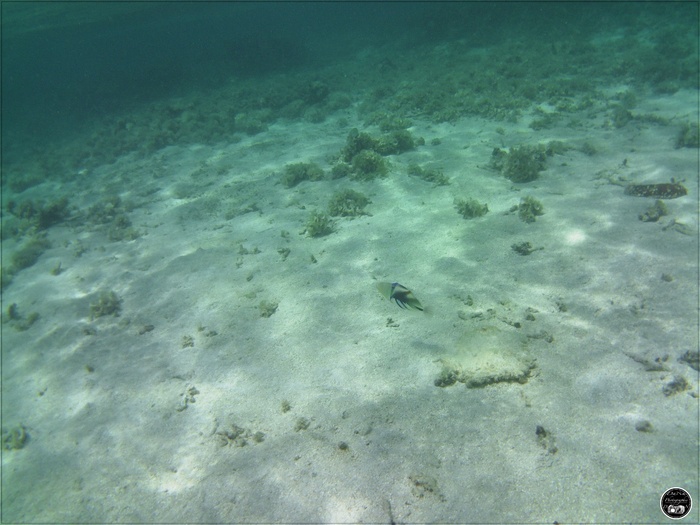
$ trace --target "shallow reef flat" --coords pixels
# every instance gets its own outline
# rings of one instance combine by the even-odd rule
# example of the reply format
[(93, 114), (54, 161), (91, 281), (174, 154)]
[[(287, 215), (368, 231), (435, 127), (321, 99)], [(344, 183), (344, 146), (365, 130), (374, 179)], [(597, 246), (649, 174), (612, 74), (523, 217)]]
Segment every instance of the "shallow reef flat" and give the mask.
[[(368, 41), (359, 33), (329, 62), (299, 66), (288, 48), (286, 67), (240, 76), (236, 56), (265, 57), (280, 41), (231, 42), (219, 52), (232, 70), (215, 69), (227, 81), (195, 86), (111, 113), (101, 112), (83, 129), (37, 146), (30, 140), (3, 159), (2, 242), (3, 519), (9, 522), (363, 522), (382, 523), (457, 522), (660, 522), (659, 497), (670, 486), (683, 486), (697, 499), (698, 373), (698, 99), (696, 42), (683, 19), (650, 17), (581, 19), (574, 33), (542, 16), (507, 25), (510, 4), (503, 4), (468, 35), (450, 21), (477, 4), (450, 5), (392, 40)], [(250, 16), (267, 5), (245, 4), (240, 14)], [(610, 493), (623, 494), (625, 505), (610, 505)]]

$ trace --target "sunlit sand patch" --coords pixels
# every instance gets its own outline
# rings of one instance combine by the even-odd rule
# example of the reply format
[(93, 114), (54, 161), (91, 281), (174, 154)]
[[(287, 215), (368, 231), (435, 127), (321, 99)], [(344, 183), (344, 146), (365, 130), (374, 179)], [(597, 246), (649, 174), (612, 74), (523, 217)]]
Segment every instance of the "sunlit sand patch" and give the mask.
[(571, 230), (565, 233), (565, 240), (568, 245), (573, 246), (580, 244), (586, 240), (587, 236), (583, 231), (579, 230)]

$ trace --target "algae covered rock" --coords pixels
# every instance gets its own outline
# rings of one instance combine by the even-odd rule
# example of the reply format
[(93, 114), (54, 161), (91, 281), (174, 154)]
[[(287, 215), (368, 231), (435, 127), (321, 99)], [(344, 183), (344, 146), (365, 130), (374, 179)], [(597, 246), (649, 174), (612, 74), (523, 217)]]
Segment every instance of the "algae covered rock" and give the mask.
[(508, 330), (502, 330), (494, 326), (486, 326), (479, 329), (466, 333), (449, 355), (441, 359), (442, 368), (434, 382), (435, 386), (444, 387), (460, 382), (470, 388), (481, 388), (503, 382), (526, 383), (536, 368), (536, 362), (528, 353), (526, 341), (519, 333)]

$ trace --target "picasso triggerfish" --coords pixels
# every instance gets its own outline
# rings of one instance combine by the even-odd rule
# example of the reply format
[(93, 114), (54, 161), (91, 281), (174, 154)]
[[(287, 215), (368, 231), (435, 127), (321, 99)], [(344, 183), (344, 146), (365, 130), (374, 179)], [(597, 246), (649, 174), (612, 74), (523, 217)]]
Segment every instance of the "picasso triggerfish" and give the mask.
[(410, 290), (398, 283), (379, 282), (376, 286), (379, 292), (387, 299), (395, 301), (398, 306), (404, 309), (415, 309), (421, 311), (425, 310), (421, 303), (413, 294)]

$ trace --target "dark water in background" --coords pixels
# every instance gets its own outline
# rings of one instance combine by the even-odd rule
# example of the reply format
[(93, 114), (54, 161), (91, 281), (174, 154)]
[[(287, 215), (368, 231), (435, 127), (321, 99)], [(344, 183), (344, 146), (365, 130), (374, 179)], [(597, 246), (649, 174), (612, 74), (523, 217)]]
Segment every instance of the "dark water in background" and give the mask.
[[(677, 41), (679, 35), (697, 39), (698, 3), (681, 2), (645, 3), (542, 2), (534, 3), (411, 3), (393, 2), (371, 3), (209, 3), (205, 2), (139, 3), (60, 3), (2, 2), (2, 142), (6, 159), (25, 146), (80, 131), (82, 123), (98, 117), (117, 113), (138, 104), (197, 89), (215, 87), (236, 78), (261, 76), (284, 71), (309, 71), (348, 59), (364, 47), (391, 45), (396, 51), (460, 38), (475, 47), (495, 45), (508, 39), (519, 38), (525, 51), (529, 41), (585, 39), (598, 32), (650, 27), (668, 22), (670, 39), (666, 59), (672, 62), (678, 53), (693, 52)], [(684, 82), (697, 85), (697, 78)]]

